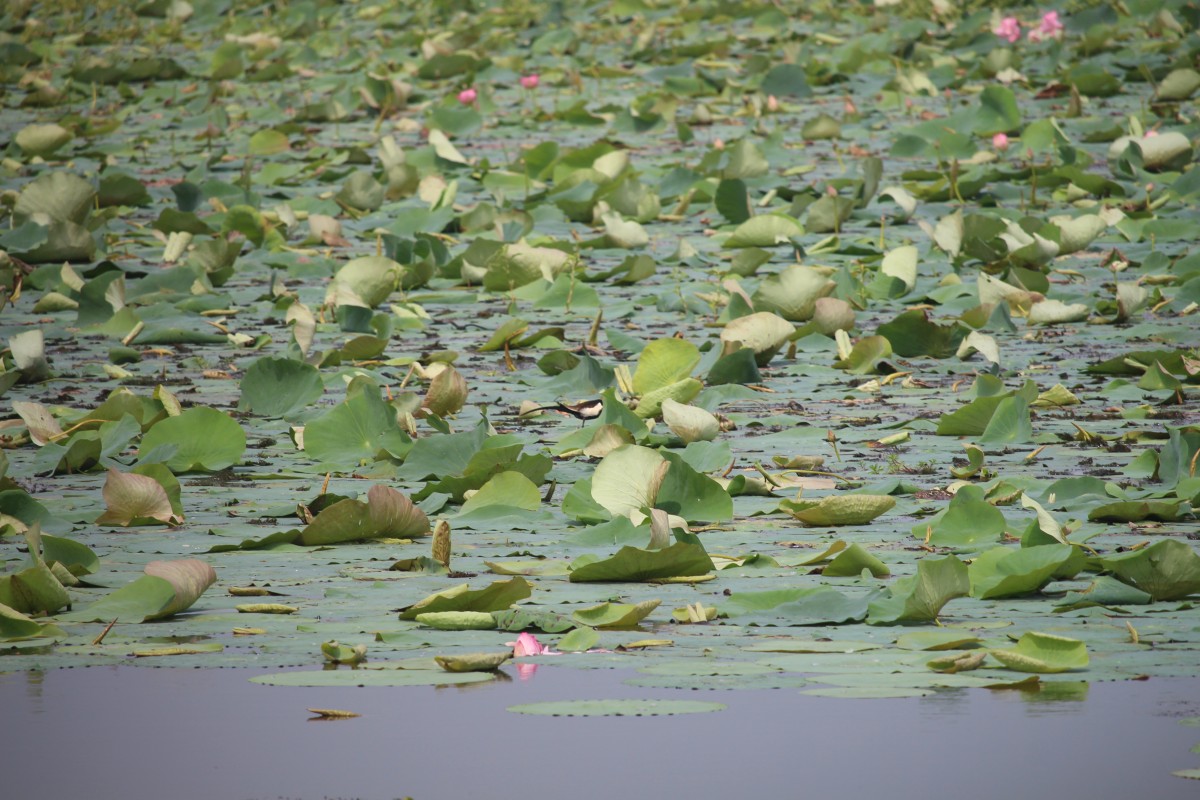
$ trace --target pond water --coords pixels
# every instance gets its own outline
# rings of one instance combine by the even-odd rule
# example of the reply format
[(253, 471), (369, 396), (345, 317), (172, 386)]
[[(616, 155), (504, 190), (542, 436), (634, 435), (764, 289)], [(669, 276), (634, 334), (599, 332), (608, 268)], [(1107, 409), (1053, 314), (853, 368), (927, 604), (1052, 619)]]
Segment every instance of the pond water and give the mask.
[[(793, 689), (726, 691), (647, 690), (624, 685), (628, 670), (580, 670), (543, 665), (525, 678), (508, 666), (505, 680), (457, 688), (291, 688), (248, 683), (256, 671), (112, 667), (0, 675), (5, 796), (196, 800), (219, 798), (377, 798), (642, 797), (970, 797), (1195, 798), (1200, 784), (1171, 775), (1172, 770), (1200, 768), (1200, 728), (1182, 726), (1179, 719), (1200, 714), (1200, 680), (1176, 679), (1094, 684), (1066, 692), (946, 691), (924, 698), (859, 700), (805, 696)], [(649, 697), (723, 702), (724, 712), (666, 717), (549, 718), (508, 713), (512, 704), (552, 700)], [(346, 709), (363, 714), (355, 719), (310, 722), (307, 707)]]

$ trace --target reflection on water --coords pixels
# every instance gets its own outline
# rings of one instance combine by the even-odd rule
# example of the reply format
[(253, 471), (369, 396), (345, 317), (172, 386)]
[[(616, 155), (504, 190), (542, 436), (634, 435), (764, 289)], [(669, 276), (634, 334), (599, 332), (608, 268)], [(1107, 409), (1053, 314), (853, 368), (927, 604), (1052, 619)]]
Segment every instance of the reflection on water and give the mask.
[[(1200, 732), (1178, 724), (1178, 717), (1199, 714), (1200, 680), (1166, 679), (1120, 683), (1053, 682), (1036, 691), (951, 690), (920, 699), (856, 700), (805, 696), (793, 689), (726, 691), (662, 690), (625, 686), (630, 670), (580, 670), (523, 662), (505, 666), (504, 680), (451, 687), (301, 688), (249, 684), (256, 671), (112, 667), (0, 675), (0, 749), (6, 761), (4, 796), (44, 796), (46, 775), (54, 775), (54, 796), (158, 800), (168, 785), (173, 800), (357, 797), (365, 799), (503, 797), (517, 773), (534, 771), (537, 785), (572, 800), (660, 794), (665, 797), (882, 797), (920, 785), (922, 798), (965, 794), (973, 799), (1009, 798), (1018, 784), (1032, 796), (1194, 798), (1197, 785), (1169, 773), (1200, 766), (1200, 755), (1189, 752)], [(729, 706), (719, 713), (649, 718), (549, 718), (512, 714), (507, 706), (542, 701), (640, 697), (716, 700)], [(362, 714), (337, 725), (306, 725), (311, 707), (341, 709)]]

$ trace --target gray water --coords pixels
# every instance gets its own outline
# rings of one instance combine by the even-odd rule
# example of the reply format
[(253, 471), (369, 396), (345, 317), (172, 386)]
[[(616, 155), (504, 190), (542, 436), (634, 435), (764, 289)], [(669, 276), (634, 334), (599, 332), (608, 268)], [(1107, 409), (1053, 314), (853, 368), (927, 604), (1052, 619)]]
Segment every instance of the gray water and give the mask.
[[(1200, 767), (1200, 728), (1180, 726), (1179, 717), (1200, 715), (1200, 681), (1177, 679), (1097, 684), (1064, 694), (963, 690), (914, 699), (857, 700), (803, 696), (797, 690), (687, 691), (624, 687), (629, 671), (570, 669), (543, 665), (530, 678), (501, 681), (464, 687), (298, 688), (249, 684), (256, 671), (111, 667), (0, 675), (2, 797), (92, 800), (252, 800), (341, 798), (438, 800), (442, 798), (911, 798), (967, 800), (1061, 798), (1163, 800), (1200, 797), (1200, 783), (1173, 776), (1170, 771)], [(726, 702), (728, 709), (717, 713), (645, 718), (546, 718), (507, 713), (509, 704), (617, 696)], [(361, 712), (359, 719), (310, 722), (306, 707), (337, 708)]]

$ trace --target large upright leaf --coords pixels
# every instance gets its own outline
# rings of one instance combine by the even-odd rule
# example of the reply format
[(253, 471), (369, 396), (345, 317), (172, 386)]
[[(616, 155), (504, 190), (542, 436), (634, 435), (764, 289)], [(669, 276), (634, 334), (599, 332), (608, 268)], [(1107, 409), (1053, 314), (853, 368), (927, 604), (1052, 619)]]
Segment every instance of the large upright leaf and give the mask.
[(292, 359), (272, 357), (264, 357), (256, 360), (248, 367), (241, 383), (240, 408), (268, 417), (288, 417), (306, 409), (322, 395), (324, 387), (317, 369), (310, 364)]
[(633, 376), (633, 388), (636, 393), (643, 395), (651, 391), (662, 388), (690, 377), (700, 358), (699, 350), (695, 345), (685, 339), (665, 338), (653, 341), (644, 348), (639, 356), (637, 367)]
[(354, 466), (386, 456), (403, 456), (411, 445), (411, 440), (400, 428), (397, 422), (395, 409), (385, 402), (378, 387), (371, 385), (365, 385), (349, 395), (345, 401), (306, 425), (304, 432), (304, 451), (319, 462), (349, 466)]
[(1073, 577), (1085, 564), (1083, 552), (1076, 547), (1062, 544), (1049, 544), (1023, 548), (995, 548), (979, 554), (968, 567), (972, 596), (981, 599), (1018, 596), (1037, 592), (1052, 579)]
[(1101, 566), (1122, 582), (1148, 593), (1155, 600), (1177, 600), (1200, 592), (1200, 556), (1185, 542), (1174, 539), (1166, 539), (1144, 548), (1100, 559)]
[(145, 575), (107, 595), (84, 609), (63, 617), (74, 621), (121, 622), (144, 622), (171, 616), (192, 606), (208, 587), (216, 581), (216, 573), (210, 565), (197, 559), (179, 559), (166, 561), (152, 561), (145, 566)]
[(983, 489), (975, 485), (964, 485), (959, 488), (946, 509), (929, 519), (920, 522), (912, 528), (913, 536), (933, 546), (959, 548), (967, 550), (981, 549), (997, 542), (1004, 533), (1007, 523), (1001, 511), (986, 501)]
[(629, 516), (643, 508), (654, 507), (659, 491), (670, 465), (660, 453), (652, 449), (636, 445), (625, 445), (614, 450), (604, 457), (597, 466), (592, 479), (592, 496), (594, 500), (614, 515)]
[(341, 500), (325, 508), (300, 532), (299, 543), (311, 546), (379, 538), (408, 538), (427, 534), (431, 528), (425, 512), (414, 506), (407, 496), (396, 490), (378, 483), (367, 491), (367, 502), (351, 499)]
[(901, 622), (922, 622), (935, 620), (946, 603), (953, 598), (967, 595), (970, 588), (967, 566), (951, 554), (943, 557), (926, 557), (919, 561), (916, 574), (896, 581), (891, 587), (891, 596), (870, 602), (867, 623), (877, 625), (895, 624)]
[(571, 571), (569, 578), (571, 582), (635, 582), (680, 576), (706, 575), (714, 569), (713, 563), (702, 545), (683, 542), (678, 542), (664, 549), (652, 550), (624, 546), (611, 558), (590, 562)]
[(481, 590), (470, 590), (468, 584), (463, 584), (429, 596), (402, 610), (400, 620), (414, 620), (419, 614), (448, 611), (465, 611), (484, 612), (503, 611), (519, 601), (528, 598), (532, 592), (532, 585), (522, 577), (514, 577), (506, 581), (496, 581)]
[(197, 406), (185, 410), (177, 416), (167, 418), (155, 424), (143, 437), (138, 456), (143, 457), (161, 446), (175, 446), (175, 453), (166, 460), (167, 466), (175, 473), (200, 470), (218, 471), (239, 463), (246, 448), (246, 435), (240, 425), (226, 413), (205, 406)]

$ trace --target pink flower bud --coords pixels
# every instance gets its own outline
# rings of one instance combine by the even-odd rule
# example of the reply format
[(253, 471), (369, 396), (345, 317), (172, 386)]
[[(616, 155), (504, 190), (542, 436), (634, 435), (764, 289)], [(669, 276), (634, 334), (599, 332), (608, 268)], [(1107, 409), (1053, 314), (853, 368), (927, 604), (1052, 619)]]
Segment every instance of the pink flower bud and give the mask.
[(518, 637), (516, 642), (512, 643), (514, 650), (514, 657), (535, 656), (545, 652), (549, 649), (541, 645), (533, 634), (523, 632)]
[(1040, 22), (1039, 29), (1042, 34), (1046, 36), (1054, 36), (1062, 32), (1064, 27), (1059, 19), (1057, 11), (1050, 11), (1043, 15)]
[(994, 148), (1001, 151), (1007, 149), (1009, 142), (1007, 135), (1003, 133), (996, 133), (992, 139), (992, 144)]
[(456, 96), (459, 102), (464, 105), (471, 105), (477, 100), (477, 91), (473, 88), (468, 88), (462, 91)]
[(528, 90), (532, 90), (538, 87), (540, 79), (538, 74), (529, 74), (521, 77), (519, 81), (522, 87)]
[(1005, 17), (996, 26), (993, 31), (996, 35), (1010, 43), (1014, 43), (1020, 39), (1020, 26), (1018, 20), (1014, 17)]
[(779, 109), (779, 102), (776, 96), (773, 95), (769, 95), (766, 103), (766, 107), (769, 112), (777, 112)]

